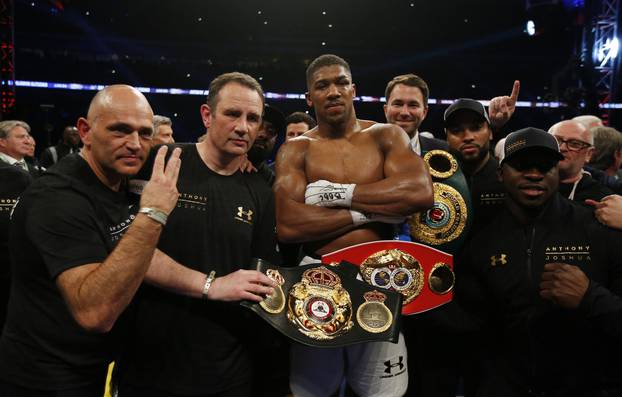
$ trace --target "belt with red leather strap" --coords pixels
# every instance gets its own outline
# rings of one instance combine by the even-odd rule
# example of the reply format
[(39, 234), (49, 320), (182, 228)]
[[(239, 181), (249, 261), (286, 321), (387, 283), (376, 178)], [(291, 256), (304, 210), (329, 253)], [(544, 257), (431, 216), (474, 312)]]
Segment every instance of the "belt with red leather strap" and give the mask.
[(322, 262), (328, 264), (346, 261), (359, 266), (360, 275), (367, 283), (381, 291), (395, 291), (400, 293), (403, 297), (402, 315), (410, 315), (427, 311), (451, 301), (453, 297), (452, 291), (455, 281), (453, 269), (453, 256), (437, 249), (417, 243), (393, 240), (387, 240), (359, 244), (329, 253), (322, 256)]

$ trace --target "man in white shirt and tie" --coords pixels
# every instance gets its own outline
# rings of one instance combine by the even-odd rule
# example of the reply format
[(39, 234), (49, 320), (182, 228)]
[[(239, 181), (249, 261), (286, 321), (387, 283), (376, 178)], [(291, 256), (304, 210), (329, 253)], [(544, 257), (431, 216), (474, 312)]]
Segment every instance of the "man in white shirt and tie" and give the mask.
[(30, 151), (30, 126), (25, 122), (17, 120), (6, 120), (0, 122), (0, 161), (12, 165), (19, 166), (26, 171), (31, 172), (24, 158)]

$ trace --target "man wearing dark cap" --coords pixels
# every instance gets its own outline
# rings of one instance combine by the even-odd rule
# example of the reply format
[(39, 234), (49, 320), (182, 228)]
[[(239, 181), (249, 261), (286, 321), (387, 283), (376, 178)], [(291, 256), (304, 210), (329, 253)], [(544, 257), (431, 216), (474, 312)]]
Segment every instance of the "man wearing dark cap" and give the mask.
[(468, 271), (456, 285), (455, 302), (478, 316), (489, 345), (486, 350), (490, 361), (477, 396), (609, 396), (622, 394), (619, 357), (622, 352), (622, 264), (621, 233), (601, 226), (589, 210), (573, 204), (558, 194), (559, 174), (558, 164), (563, 157), (553, 136), (539, 129), (527, 128), (508, 135), (505, 145), (505, 155), (499, 170), (499, 178), (506, 192), (505, 207), (467, 246), (463, 267)]
[(473, 231), (477, 231), (482, 226), (493, 216), (503, 202), (503, 190), (495, 175), (498, 165), (497, 161), (490, 153), (490, 143), (493, 131), (491, 126), (491, 122), (484, 106), (476, 100), (461, 97), (448, 107), (444, 114), (444, 126), (450, 151), (458, 160), (467, 180), (471, 194), (474, 216)]
[(279, 136), (284, 136), (285, 126), (285, 118), (281, 111), (275, 107), (265, 103), (262, 124), (258, 132), (256, 140), (248, 153), (248, 157), (252, 164), (271, 186), (274, 181), (274, 170), (272, 164), (268, 164), (268, 160), (271, 158), (275, 145), (276, 141)]

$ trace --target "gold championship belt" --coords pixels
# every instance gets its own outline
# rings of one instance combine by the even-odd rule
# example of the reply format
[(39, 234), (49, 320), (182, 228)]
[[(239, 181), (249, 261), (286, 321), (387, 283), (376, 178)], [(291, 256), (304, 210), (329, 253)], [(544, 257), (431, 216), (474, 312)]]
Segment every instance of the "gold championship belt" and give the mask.
[(431, 150), (423, 156), (433, 180), (434, 196), (434, 205), (428, 210), (421, 213), (414, 214), (409, 222), (411, 236), (413, 240), (432, 246), (449, 253), (455, 253), (462, 243), (470, 225), (470, 196), (466, 181), (458, 166), (456, 159), (448, 152), (441, 150)]
[(266, 321), (285, 335), (294, 340), (307, 345), (322, 347), (336, 347), (371, 341), (384, 341), (397, 342), (400, 328), (399, 322), (402, 305), (402, 297), (399, 293), (374, 287), (357, 279), (358, 267), (346, 262), (329, 265), (319, 263), (289, 268), (279, 268), (259, 259), (257, 263), (257, 270), (262, 272), (278, 284), (274, 293), (258, 303), (248, 302), (240, 303), (252, 310)]
[(420, 244), (411, 242), (392, 240), (386, 240), (359, 244), (327, 254), (322, 256), (322, 262), (327, 264), (345, 261), (359, 265), (359, 271), (361, 276), (367, 283), (381, 291), (394, 291), (400, 293), (403, 298), (402, 314), (407, 315), (414, 314), (429, 310), (442, 305), (452, 300), (455, 277), (453, 270), (453, 256), (437, 249)]
[(288, 311), (287, 316), (290, 321), (298, 327), (299, 331), (311, 338), (321, 340), (332, 339), (347, 332), (353, 327), (352, 316), (352, 305), (349, 293), (342, 287), (340, 276), (323, 266), (304, 271), (301, 282), (294, 284), (290, 291), (288, 299)]

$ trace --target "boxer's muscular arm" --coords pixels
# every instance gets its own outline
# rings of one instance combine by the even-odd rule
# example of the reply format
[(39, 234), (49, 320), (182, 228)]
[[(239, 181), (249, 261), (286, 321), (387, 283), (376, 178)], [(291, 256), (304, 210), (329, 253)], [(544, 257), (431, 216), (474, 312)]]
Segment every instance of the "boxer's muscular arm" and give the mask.
[(362, 212), (393, 216), (408, 216), (431, 207), (433, 203), (433, 190), (431, 178), (425, 164), (421, 158), (413, 153), (409, 145), (408, 137), (398, 126), (378, 125), (379, 130), (374, 132), (385, 154), (384, 171), (385, 178), (377, 182), (357, 185), (353, 194), (351, 208)]
[(348, 209), (328, 208), (304, 204), (307, 181), (305, 170), (305, 158), (309, 140), (292, 140), (284, 144), (279, 151), (276, 160), (276, 178), (273, 188), (275, 194), (277, 234), (280, 241), (285, 242), (301, 242), (318, 240), (340, 235), (354, 228), (352, 217)]

